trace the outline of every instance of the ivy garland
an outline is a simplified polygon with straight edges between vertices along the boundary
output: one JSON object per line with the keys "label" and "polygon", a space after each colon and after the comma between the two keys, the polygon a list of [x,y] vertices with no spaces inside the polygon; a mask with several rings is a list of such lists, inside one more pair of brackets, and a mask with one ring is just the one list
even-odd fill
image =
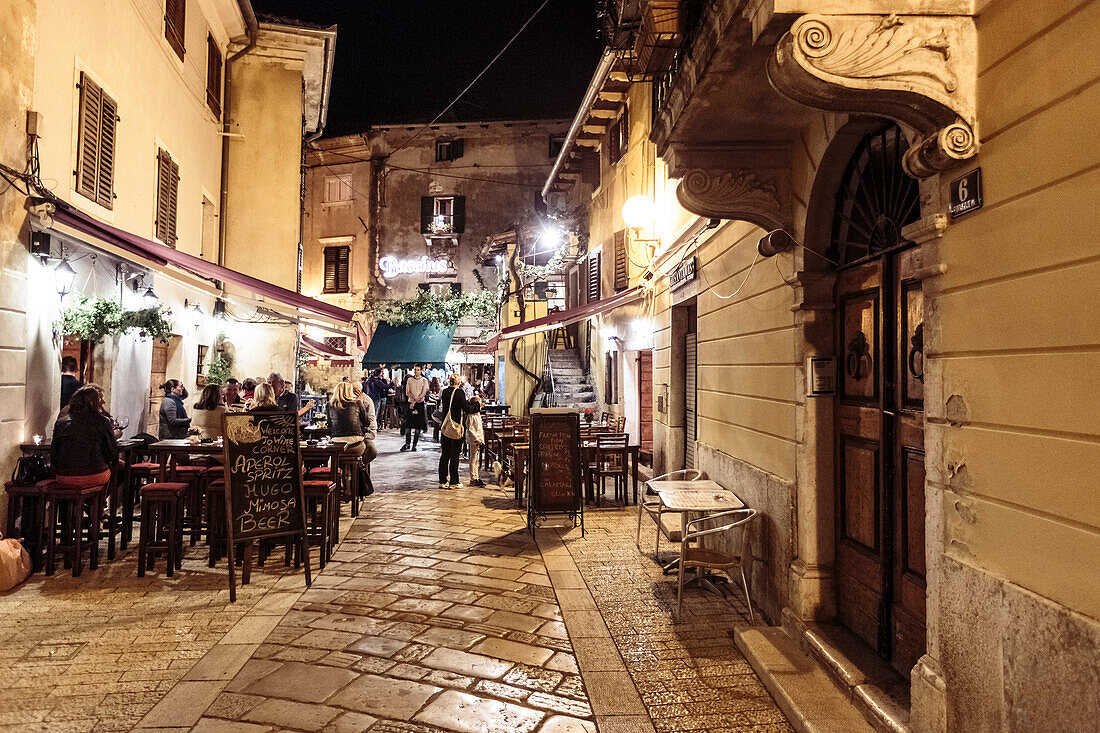
{"label": "ivy garland", "polygon": [[497,314],[497,301],[496,294],[489,290],[484,290],[445,295],[437,295],[427,291],[419,291],[415,297],[409,299],[384,301],[374,307],[379,320],[393,326],[404,326],[419,323],[433,323],[445,328],[453,328],[466,318],[471,318],[481,328],[495,327]]}
{"label": "ivy garland", "polygon": [[155,338],[164,342],[168,341],[174,326],[167,318],[172,311],[157,307],[129,311],[123,309],[120,303],[110,299],[85,297],[80,299],[76,304],[64,310],[54,326],[54,331],[63,336],[76,336],[95,345],[108,336],[117,336],[137,329],[139,338]]}

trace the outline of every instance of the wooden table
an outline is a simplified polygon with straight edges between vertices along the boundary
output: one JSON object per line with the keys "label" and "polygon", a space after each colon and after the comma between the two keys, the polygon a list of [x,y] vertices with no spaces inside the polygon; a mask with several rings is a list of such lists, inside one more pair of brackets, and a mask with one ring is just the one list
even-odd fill
{"label": "wooden table", "polygon": [[[595,436],[588,438],[582,438],[581,442],[583,479],[586,485],[586,500],[595,501],[595,487],[588,472],[591,455],[597,447],[597,440]],[[624,454],[624,462],[628,456],[631,462],[632,491],[634,504],[638,504],[638,474],[640,450],[640,444],[627,445]]]}
{"label": "wooden table", "polygon": [[487,403],[482,406],[482,413],[505,415],[509,414],[510,410],[510,406],[506,404],[495,404]]}
{"label": "wooden table", "polygon": [[[224,453],[222,443],[217,441],[205,443],[192,444],[186,439],[166,439],[151,444],[144,450],[158,457],[163,455],[166,460],[156,460],[160,465],[159,481],[166,481],[169,463],[181,455],[220,456]],[[303,461],[323,459],[328,462],[331,470],[331,481],[336,481],[339,458],[343,451],[343,444],[335,442],[324,444],[310,445],[302,440],[300,450]]]}
{"label": "wooden table", "polygon": [[[679,512],[681,520],[681,537],[686,536],[687,512],[702,513],[741,509],[745,507],[742,501],[733,493],[712,480],[682,481],[659,480],[650,482],[649,486],[657,493],[663,505],[672,512]],[[714,585],[709,578],[698,574],[697,579],[702,587],[724,596],[725,592]],[[666,574],[677,568],[680,563],[678,559],[664,568]]]}

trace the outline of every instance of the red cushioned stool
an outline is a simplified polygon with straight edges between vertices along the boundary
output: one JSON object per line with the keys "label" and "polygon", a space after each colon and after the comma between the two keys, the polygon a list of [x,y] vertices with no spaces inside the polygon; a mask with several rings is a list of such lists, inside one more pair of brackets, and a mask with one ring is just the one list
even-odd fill
{"label": "red cushioned stool", "polygon": [[175,569],[181,567],[183,551],[183,504],[190,486],[182,482],[155,482],[144,485],[141,489],[141,520],[138,553],[138,577],[143,577],[146,569],[152,569],[155,555],[164,553],[167,560],[167,576],[172,577]]}
{"label": "red cushioned stool", "polygon": [[[62,551],[64,567],[71,567],[73,577],[80,577],[83,566],[83,548],[85,541],[89,549],[89,569],[97,570],[99,557],[99,541],[108,483],[82,488],[61,486],[53,479],[38,484],[48,502],[46,526],[48,534],[46,564],[46,575],[53,575],[55,568],[56,554],[58,550]],[[88,513],[87,538],[84,532],[84,513]]]}
{"label": "red cushioned stool", "polygon": [[145,483],[155,481],[162,467],[159,463],[147,462],[138,462],[129,465],[129,478],[121,501],[122,509],[122,520],[119,545],[121,551],[125,551],[132,537],[134,519],[134,507],[138,500],[140,487]]}
{"label": "red cushioned stool", "polygon": [[335,539],[338,533],[339,509],[339,501],[336,484],[327,480],[304,480],[302,484],[306,503],[306,536],[310,545],[319,546],[319,566],[324,568],[331,556],[335,546]]}
{"label": "red cushioned stool", "polygon": [[202,533],[202,528],[204,495],[203,486],[208,466],[202,465],[172,465],[169,470],[169,480],[173,482],[187,483],[189,487],[188,496],[185,503],[186,515],[186,522],[190,529],[190,545],[194,546]]}

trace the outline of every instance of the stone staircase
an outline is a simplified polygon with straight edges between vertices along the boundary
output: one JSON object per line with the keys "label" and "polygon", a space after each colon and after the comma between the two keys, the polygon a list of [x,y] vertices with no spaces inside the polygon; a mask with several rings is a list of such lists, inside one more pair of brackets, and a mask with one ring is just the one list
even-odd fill
{"label": "stone staircase", "polygon": [[580,355],[576,349],[551,349],[548,353],[548,359],[553,370],[556,402],[556,407],[566,407],[582,410],[588,407],[592,407],[599,411],[599,406],[595,386],[590,377],[584,374]]}

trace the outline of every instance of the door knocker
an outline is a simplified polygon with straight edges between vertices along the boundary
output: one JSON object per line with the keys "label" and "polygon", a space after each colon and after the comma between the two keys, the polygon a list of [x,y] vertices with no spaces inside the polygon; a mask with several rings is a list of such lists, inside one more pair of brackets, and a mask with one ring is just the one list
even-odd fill
{"label": "door knocker", "polygon": [[911,348],[908,354],[908,370],[911,375],[923,384],[924,380],[923,363],[923,322],[917,325],[911,338]]}
{"label": "door knocker", "polygon": [[861,380],[868,372],[864,371],[863,364],[866,359],[869,371],[871,364],[869,344],[864,334],[861,330],[847,343],[847,352],[845,364],[848,376],[854,380]]}

